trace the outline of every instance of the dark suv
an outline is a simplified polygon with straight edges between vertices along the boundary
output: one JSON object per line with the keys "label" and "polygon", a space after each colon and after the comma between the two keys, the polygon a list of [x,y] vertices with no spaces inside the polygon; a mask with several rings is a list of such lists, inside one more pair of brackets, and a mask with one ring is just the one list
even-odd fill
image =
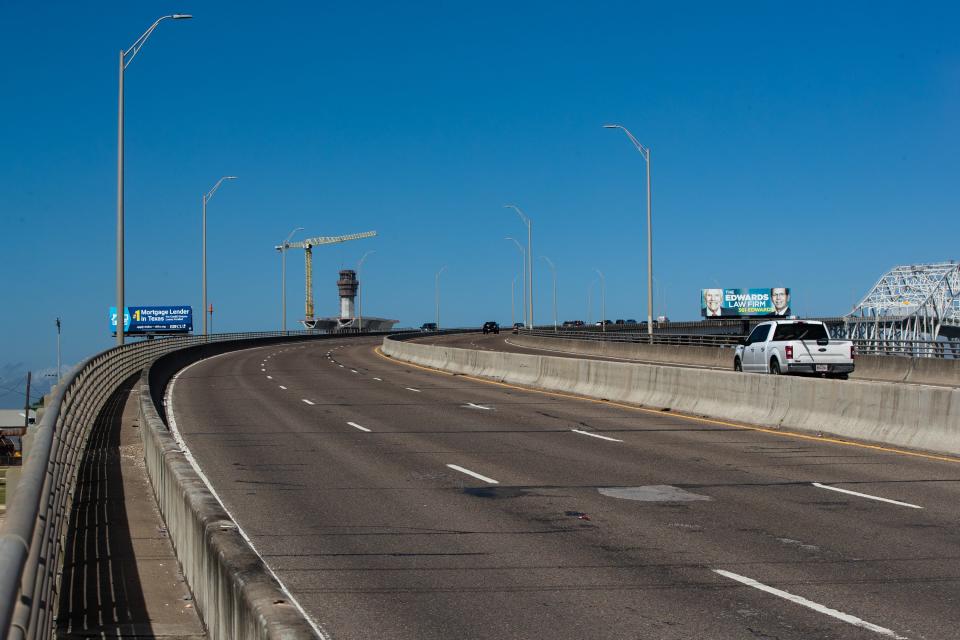
{"label": "dark suv", "polygon": [[482,330],[484,334],[492,333],[499,334],[500,330],[499,324],[493,321],[489,321],[484,323]]}
{"label": "dark suv", "polygon": [[434,322],[426,322],[421,325],[420,331],[425,332],[431,332],[438,331],[438,325]]}

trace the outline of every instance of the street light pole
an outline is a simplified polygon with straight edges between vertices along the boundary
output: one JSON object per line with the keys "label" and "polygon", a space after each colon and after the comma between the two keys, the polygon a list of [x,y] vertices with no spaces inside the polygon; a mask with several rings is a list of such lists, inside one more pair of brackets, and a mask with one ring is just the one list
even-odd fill
{"label": "street light pole", "polygon": [[522,294],[522,318],[524,326],[527,326],[527,301],[526,280],[527,268],[526,270],[527,259],[527,255],[525,250],[519,242],[514,237],[506,237],[505,240],[510,240],[516,245],[521,257],[521,276],[523,289]]}
{"label": "street light pole", "polygon": [[285,255],[291,239],[298,231],[303,230],[303,227],[295,227],[290,233],[281,245],[275,246],[275,249],[281,253],[282,262],[281,279],[282,330],[285,334],[287,330],[286,313],[285,265]]}
{"label": "street light pole", "polygon": [[601,281],[601,318],[600,320],[603,332],[607,331],[606,330],[605,297],[605,276],[598,268],[593,269],[600,275]]}
{"label": "street light pole", "polygon": [[631,141],[644,158],[646,162],[647,200],[647,214],[648,284],[648,333],[652,338],[653,318],[652,308],[653,304],[652,283],[653,274],[652,247],[652,216],[651,193],[651,167],[650,148],[643,145],[636,139],[628,129],[618,124],[605,124],[603,128],[614,129],[621,129]]}
{"label": "street light pole", "polygon": [[439,280],[441,273],[447,269],[446,264],[436,273],[435,280],[435,292],[436,314],[436,320],[437,330],[440,331],[440,299]]}
{"label": "street light pole", "polygon": [[225,176],[220,178],[211,190],[203,196],[202,217],[202,307],[204,311],[203,334],[207,335],[208,331],[207,324],[207,232],[207,220],[206,211],[207,203],[225,180],[235,180],[236,176]]}
{"label": "street light pole", "polygon": [[377,251],[374,250],[368,250],[361,258],[358,263],[357,271],[358,291],[358,313],[359,325],[358,330],[362,332],[363,328],[362,323],[363,317],[362,308],[363,283],[360,277],[363,264],[368,256]]}
{"label": "street light pole", "polygon": [[511,289],[511,329],[515,324],[515,286],[517,278],[520,275],[516,273],[512,280]]}
{"label": "street light pole", "polygon": [[61,378],[61,368],[62,370],[61,361],[61,322],[58,316],[56,320],[57,336],[57,381],[59,385]]}
{"label": "street light pole", "polygon": [[533,309],[533,284],[532,261],[532,220],[517,206],[513,204],[506,204],[504,208],[510,208],[516,211],[527,228],[528,232],[528,243],[526,255],[526,264],[527,280],[525,297],[526,297],[527,312],[526,316],[527,320],[527,328],[532,329],[534,324]]}
{"label": "street light pole", "polygon": [[152,33],[163,20],[170,19],[178,20],[193,18],[187,14],[174,14],[158,18],[128,49],[119,51],[118,127],[117,201],[116,244],[116,295],[117,299],[116,334],[116,345],[124,345],[126,310],[124,296],[125,280],[124,239],[125,235],[124,226],[124,81],[125,69],[131,63]]}
{"label": "street light pole", "polygon": [[556,269],[554,264],[547,256],[541,256],[548,264],[552,270],[553,280],[553,310],[554,326],[555,334],[558,330],[557,303],[557,286]]}
{"label": "street light pole", "polygon": [[587,319],[588,325],[592,325],[592,287],[596,284],[596,280],[591,281],[588,287],[588,310]]}

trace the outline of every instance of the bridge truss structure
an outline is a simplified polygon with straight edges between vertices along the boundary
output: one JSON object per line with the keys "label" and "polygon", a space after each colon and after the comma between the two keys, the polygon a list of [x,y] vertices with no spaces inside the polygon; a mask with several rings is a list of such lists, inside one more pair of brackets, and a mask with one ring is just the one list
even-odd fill
{"label": "bridge truss structure", "polygon": [[890,342],[895,341],[916,341],[947,342],[952,347],[960,346],[960,264],[951,261],[939,263],[897,266],[883,275],[867,294],[844,319],[848,339]]}

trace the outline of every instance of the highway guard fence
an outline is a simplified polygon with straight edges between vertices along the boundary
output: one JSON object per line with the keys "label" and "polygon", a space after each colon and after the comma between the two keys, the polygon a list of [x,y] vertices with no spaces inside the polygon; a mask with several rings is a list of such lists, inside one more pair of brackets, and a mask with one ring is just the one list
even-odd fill
{"label": "highway guard fence", "polygon": [[[607,331],[593,328],[588,330],[578,329],[562,329],[556,332],[551,328],[536,328],[531,330],[520,329],[519,334],[537,337],[546,337],[569,340],[586,340],[600,342],[692,346],[735,347],[744,336],[739,335],[683,334],[655,333],[651,335],[641,331],[620,329]],[[853,339],[858,354],[876,356],[898,356],[903,357],[960,359],[960,341]]]}
{"label": "highway guard fence", "polygon": [[15,640],[53,637],[65,545],[78,474],[92,425],[107,400],[120,385],[159,357],[178,350],[223,342],[235,350],[261,342],[336,337],[340,335],[293,331],[220,334],[205,336],[172,336],[131,343],[109,349],[86,360],[74,368],[50,393],[40,424],[29,430],[26,440],[29,445],[0,536],[0,628],[4,638]]}

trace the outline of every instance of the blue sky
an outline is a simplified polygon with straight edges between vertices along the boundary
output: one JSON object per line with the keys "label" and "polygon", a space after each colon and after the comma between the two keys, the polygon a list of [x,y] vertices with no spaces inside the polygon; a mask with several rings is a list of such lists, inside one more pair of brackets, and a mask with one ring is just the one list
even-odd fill
{"label": "blue sky", "polygon": [[[298,225],[310,236],[377,230],[379,237],[315,250],[315,294],[319,316],[336,313],[336,272],[373,250],[364,267],[365,311],[415,326],[434,317],[434,275],[442,265],[442,325],[475,325],[489,319],[510,322],[510,284],[520,265],[516,248],[503,237],[524,238],[525,228],[504,203],[519,204],[534,221],[535,320],[548,321],[552,315],[547,255],[558,265],[560,319],[587,318],[587,291],[598,267],[606,274],[606,316],[643,318],[647,314],[644,161],[621,133],[600,128],[606,122],[623,123],[652,151],[656,312],[681,320],[698,316],[700,288],[792,286],[795,311],[807,315],[843,314],[888,269],[897,264],[957,259],[960,114],[960,10],[955,3],[617,3],[165,2],[10,2],[0,22],[0,62],[4,96],[0,126],[0,248],[3,252],[0,389],[18,386],[17,375],[55,366],[55,317],[63,318],[63,362],[74,363],[112,345],[105,317],[114,298],[117,55],[162,14],[188,11],[194,20],[162,23],[126,73],[126,297],[128,304],[187,304],[200,308],[200,197],[224,174],[240,176],[222,187],[208,206],[208,282],[217,331],[273,329],[279,326],[280,259],[272,248]],[[303,317],[303,254],[288,255],[288,319]]]}

